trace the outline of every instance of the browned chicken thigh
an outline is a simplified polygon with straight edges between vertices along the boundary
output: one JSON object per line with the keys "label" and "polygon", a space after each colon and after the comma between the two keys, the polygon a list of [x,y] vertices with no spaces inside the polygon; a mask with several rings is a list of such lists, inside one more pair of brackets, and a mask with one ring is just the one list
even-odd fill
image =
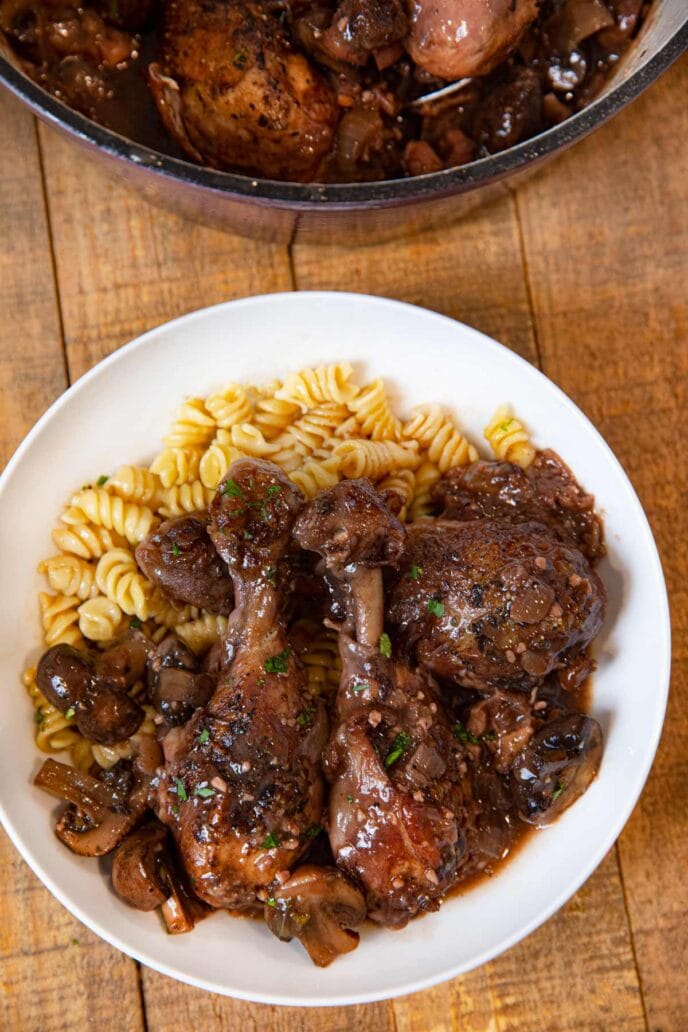
{"label": "browned chicken thigh", "polygon": [[156,807],[161,820],[171,829],[194,892],[211,906],[245,910],[268,895],[267,889],[279,875],[283,880],[309,843],[308,830],[321,819],[323,792],[319,763],[327,731],[322,704],[307,693],[304,676],[286,638],[283,605],[290,581],[284,560],[294,520],[303,500],[299,492],[277,466],[255,460],[238,460],[219,489],[211,507],[211,538],[233,577],[236,605],[229,627],[232,661],[210,701],[182,728],[175,729],[164,738],[165,766],[159,780]]}
{"label": "browned chicken thigh", "polygon": [[336,579],[345,619],[339,629],[343,671],[336,701],[336,724],[325,755],[325,771],[330,783],[329,838],[337,864],[363,885],[370,917],[383,924],[400,927],[420,911],[434,909],[454,878],[466,845],[456,822],[461,805],[462,748],[453,737],[432,682],[391,659],[391,642],[383,630],[382,566],[398,562],[404,548],[404,527],[387,509],[368,481],[349,481],[321,494],[303,510],[296,523],[295,535],[302,547],[321,553],[330,578]]}
{"label": "browned chicken thigh", "polygon": [[228,168],[273,179],[310,180],[332,145],[338,115],[335,98],[330,86],[304,55],[293,48],[276,13],[265,0],[169,0],[164,11],[161,64],[151,66],[150,83],[160,114],[168,130],[194,160],[218,169]]}

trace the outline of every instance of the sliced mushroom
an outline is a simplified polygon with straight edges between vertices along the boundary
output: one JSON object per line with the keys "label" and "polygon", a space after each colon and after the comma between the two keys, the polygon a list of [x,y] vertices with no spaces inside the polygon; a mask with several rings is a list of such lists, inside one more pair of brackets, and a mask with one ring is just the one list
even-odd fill
{"label": "sliced mushroom", "polygon": [[357,930],[364,921],[366,914],[365,900],[361,892],[336,868],[305,865],[296,870],[285,884],[277,887],[265,903],[264,914],[268,927],[278,939],[289,942],[293,938],[300,939],[315,964],[320,967],[326,967],[338,956],[356,949],[359,939]]}
{"label": "sliced mushroom", "polygon": [[598,772],[603,744],[601,728],[593,718],[579,713],[569,713],[546,724],[533,736],[525,749],[515,758],[512,768],[512,787],[515,805],[522,820],[540,827],[550,824],[586,791]]}
{"label": "sliced mushroom", "polygon": [[172,635],[162,641],[149,661],[147,678],[149,696],[152,704],[168,723],[174,726],[184,723],[190,718],[194,710],[207,703],[215,688],[216,678],[212,674],[199,671],[199,661],[191,650],[182,642]]}
{"label": "sliced mushroom", "polygon": [[164,904],[168,898],[169,892],[164,879],[163,863],[167,831],[162,824],[156,822],[147,824],[128,835],[119,845],[114,855],[112,867],[112,881],[115,891],[127,903],[140,911],[151,911]]}
{"label": "sliced mushroom", "polygon": [[56,836],[74,852],[83,856],[101,856],[113,850],[142,818],[147,808],[147,780],[135,775],[131,791],[123,791],[124,785],[129,785],[132,779],[116,781],[117,773],[109,772],[110,784],[60,762],[50,759],[43,764],[34,781],[35,785],[71,804],[61,815],[56,826]]}

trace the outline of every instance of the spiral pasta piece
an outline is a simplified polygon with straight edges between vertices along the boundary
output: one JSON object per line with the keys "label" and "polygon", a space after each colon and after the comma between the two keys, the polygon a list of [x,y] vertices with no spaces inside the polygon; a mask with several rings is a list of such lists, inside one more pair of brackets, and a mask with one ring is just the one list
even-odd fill
{"label": "spiral pasta piece", "polygon": [[105,596],[100,595],[82,603],[78,608],[78,616],[79,628],[84,637],[92,641],[101,642],[106,642],[113,638],[122,630],[124,621],[122,610],[117,603]]}
{"label": "spiral pasta piece", "polygon": [[535,456],[535,450],[523,425],[513,414],[509,406],[503,405],[497,408],[492,418],[484,430],[484,437],[490,445],[494,455],[497,459],[514,463],[527,470]]}
{"label": "spiral pasta piece", "polygon": [[215,420],[207,408],[204,400],[193,396],[183,403],[178,410],[170,431],[163,439],[163,443],[169,448],[207,447],[215,433],[216,425]]}
{"label": "spiral pasta piece", "polygon": [[258,398],[255,406],[254,423],[261,431],[266,441],[271,441],[278,437],[294,420],[301,411],[300,407],[295,403],[276,397],[274,394]]}
{"label": "spiral pasta piece", "polygon": [[194,481],[198,476],[200,462],[205,449],[195,447],[187,448],[174,447],[165,449],[159,453],[150,465],[150,471],[158,476],[163,489]]}
{"label": "spiral pasta piece", "polygon": [[174,517],[207,509],[215,494],[214,490],[203,485],[199,479],[190,484],[185,484],[169,488],[163,491],[161,503],[158,510],[161,515],[167,518]]}
{"label": "spiral pasta piece", "polygon": [[149,601],[152,591],[152,586],[139,570],[132,552],[126,549],[114,549],[104,554],[98,562],[96,570],[96,582],[100,590],[107,598],[116,603],[124,613],[144,621],[149,617]]}
{"label": "spiral pasta piece", "polygon": [[353,369],[349,362],[322,365],[290,374],[275,395],[279,399],[291,402],[305,411],[323,402],[336,402],[340,404],[346,404],[354,398],[359,389],[350,381]]}
{"label": "spiral pasta piece", "polygon": [[272,458],[279,449],[277,442],[267,442],[259,429],[251,424],[246,423],[233,426],[230,430],[231,443],[242,455],[259,458]]}
{"label": "spiral pasta piece", "polygon": [[205,406],[219,428],[227,428],[240,423],[248,422],[252,419],[253,411],[246,390],[237,383],[229,383],[221,391],[211,394],[205,401]]}
{"label": "spiral pasta piece", "polygon": [[477,460],[478,456],[477,451],[458,430],[450,418],[439,405],[432,404],[418,407],[413,410],[411,417],[403,428],[404,437],[416,441],[422,447],[427,449],[429,460],[437,465],[441,473],[447,472],[450,468],[466,465]]}
{"label": "spiral pasta piece", "polygon": [[74,596],[83,601],[97,594],[98,589],[95,580],[95,568],[93,564],[73,554],[58,554],[40,562],[36,571],[45,575],[51,589],[59,594],[67,596]]}
{"label": "spiral pasta piece", "polygon": [[290,473],[290,478],[299,488],[307,499],[312,499],[321,491],[333,486],[340,480],[339,473],[341,461],[338,456],[333,455],[328,458],[321,460],[310,459],[304,465]]}
{"label": "spiral pasta piece", "polygon": [[341,676],[342,665],[339,650],[337,633],[307,619],[300,619],[293,625],[291,638],[295,643],[295,650],[305,669],[308,689],[314,696],[327,695],[337,690]]}
{"label": "spiral pasta piece", "polygon": [[334,455],[340,458],[341,462],[340,468],[343,475],[348,478],[368,477],[375,480],[400,469],[414,469],[419,465],[418,444],[414,441],[409,441],[402,444],[391,441],[371,441],[362,439],[355,441],[346,441],[337,445],[334,450]]}
{"label": "spiral pasta piece", "polygon": [[415,473],[415,488],[410,510],[410,517],[412,522],[433,516],[436,508],[432,499],[432,490],[441,478],[441,474],[437,466],[432,462],[424,461]]}
{"label": "spiral pasta piece", "polygon": [[51,704],[40,691],[36,682],[36,670],[33,666],[25,670],[22,675],[22,682],[29,696],[34,710],[35,740],[37,746],[43,753],[56,753],[67,749],[71,749],[80,741],[84,741],[74,725],[71,718],[64,715]]}
{"label": "spiral pasta piece", "polygon": [[[189,605],[179,607],[175,605],[163,594],[159,588],[155,587],[151,593],[148,604],[149,619],[153,621],[167,632],[178,624],[197,618],[200,612],[199,608]],[[148,633],[148,624],[146,628],[149,637],[153,640],[161,641],[165,634],[159,637],[152,633]]]}
{"label": "spiral pasta piece", "polygon": [[77,596],[53,595],[41,591],[39,595],[39,602],[44,633],[44,638],[46,645],[51,646],[58,644],[65,644],[77,647],[83,644],[82,637],[80,632],[78,611],[81,601]]}
{"label": "spiral pasta piece", "polygon": [[52,531],[51,535],[54,545],[63,552],[71,554],[87,560],[98,558],[110,548],[116,547],[123,542],[119,535],[113,534],[104,527],[95,526],[86,522],[67,526],[58,526]]}
{"label": "spiral pasta piece", "polygon": [[[271,456],[272,460],[289,472],[296,468],[306,458],[322,451],[327,442],[332,440],[336,427],[348,416],[346,407],[337,403],[325,402],[310,410],[290,425],[286,431],[274,442],[276,447]],[[328,455],[332,449],[325,449]]]}
{"label": "spiral pasta piece", "polygon": [[106,485],[107,489],[126,501],[132,501],[155,508],[161,488],[160,478],[154,473],[143,467],[124,465],[119,467],[115,474],[108,478]]}
{"label": "spiral pasta piece", "polygon": [[402,521],[406,519],[409,507],[414,497],[416,481],[416,477],[413,471],[406,469],[402,469],[391,474],[382,480],[376,485],[378,491],[391,491],[396,493],[401,500],[401,507],[398,517]]}
{"label": "spiral pasta piece", "polygon": [[219,429],[215,438],[201,458],[199,469],[201,483],[207,488],[215,490],[225,477],[229,467],[242,454],[231,442],[231,435],[227,429]]}
{"label": "spiral pasta piece", "polygon": [[122,760],[132,759],[137,753],[138,742],[143,735],[154,736],[156,732],[156,726],[154,722],[155,710],[149,705],[143,705],[145,716],[137,731],[127,740],[110,745],[92,744],[92,756],[96,763],[103,769],[109,770]]}
{"label": "spiral pasta piece", "polygon": [[356,420],[360,426],[364,435],[374,440],[391,439],[398,441],[401,437],[402,423],[392,412],[383,379],[377,379],[360,390],[360,391],[348,404],[349,410],[354,413]]}
{"label": "spiral pasta piece", "polygon": [[227,630],[228,618],[224,616],[203,611],[201,615],[195,619],[180,623],[175,628],[175,633],[195,654],[201,654],[207,651]]}
{"label": "spiral pasta piece", "polygon": [[137,544],[149,534],[156,520],[152,510],[146,506],[141,506],[112,495],[102,488],[80,491],[72,500],[72,507],[81,510],[94,525],[103,526],[124,536],[130,544]]}

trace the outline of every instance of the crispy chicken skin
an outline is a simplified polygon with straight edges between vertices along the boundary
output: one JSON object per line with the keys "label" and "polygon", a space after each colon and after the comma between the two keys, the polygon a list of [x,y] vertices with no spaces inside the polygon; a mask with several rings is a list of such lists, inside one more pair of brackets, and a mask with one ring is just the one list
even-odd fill
{"label": "crispy chicken skin", "polygon": [[151,66],[150,83],[163,123],[188,154],[200,163],[280,180],[310,181],[332,146],[337,118],[337,105],[329,85],[304,56],[292,48],[275,13],[264,0],[169,0],[165,7],[162,35],[162,58],[159,66]]}
{"label": "crispy chicken skin", "polygon": [[330,844],[338,866],[363,885],[370,918],[391,927],[401,927],[419,911],[435,909],[454,877],[465,846],[455,815],[460,809],[460,747],[453,737],[431,680],[390,659],[391,643],[383,635],[382,566],[397,563],[403,551],[405,531],[367,481],[350,481],[322,493],[301,512],[295,527],[295,536],[301,546],[321,553],[330,577],[342,583],[345,614],[339,638],[343,669],[336,701],[336,723],[323,762],[330,785],[329,824]]}
{"label": "crispy chicken skin", "polygon": [[405,42],[406,49],[418,66],[433,75],[449,80],[488,74],[515,49],[522,34],[538,13],[538,0],[409,0],[410,30]]}
{"label": "crispy chicken skin", "polygon": [[183,864],[195,893],[212,907],[251,908],[279,873],[291,868],[308,845],[307,829],[320,821],[323,797],[320,758],[327,734],[323,706],[306,691],[304,674],[287,641],[283,616],[284,577],[282,562],[303,497],[277,466],[256,460],[241,460],[232,465],[212,504],[210,535],[233,577],[236,605],[229,627],[232,661],[210,702],[183,727],[170,732],[164,740],[165,763],[155,803],[161,820],[171,829]]}

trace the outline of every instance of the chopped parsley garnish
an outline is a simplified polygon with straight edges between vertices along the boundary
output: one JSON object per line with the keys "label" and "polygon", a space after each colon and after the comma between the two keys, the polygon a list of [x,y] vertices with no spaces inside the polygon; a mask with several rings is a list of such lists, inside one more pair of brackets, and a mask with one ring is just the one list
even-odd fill
{"label": "chopped parsley garnish", "polygon": [[384,762],[386,767],[390,767],[400,759],[412,743],[412,737],[407,733],[403,731],[398,733],[393,742],[392,747],[386,757]]}
{"label": "chopped parsley garnish", "polygon": [[414,564],[410,568],[408,575],[412,580],[417,581],[423,572],[423,568],[419,566]]}
{"label": "chopped parsley garnish", "polygon": [[138,617],[134,616],[130,621],[129,625],[130,629],[137,629],[141,628],[142,624],[141,620]]}
{"label": "chopped parsley garnish", "polygon": [[389,659],[392,655],[392,645],[389,633],[383,632],[380,637],[379,642],[379,650],[382,655]]}
{"label": "chopped parsley garnish", "polygon": [[265,902],[268,906],[272,907],[276,907],[277,903],[276,899],[273,897],[268,897]]}
{"label": "chopped parsley garnish", "polygon": [[274,484],[267,487],[267,493],[268,497],[272,498],[281,493],[282,489],[281,485]]}
{"label": "chopped parsley garnish", "polygon": [[315,838],[324,831],[323,827],[319,824],[313,824],[307,828],[305,834],[308,839],[313,839]]}
{"label": "chopped parsley garnish", "polygon": [[172,553],[175,557],[179,557],[181,554],[181,550],[175,541],[172,545]]}
{"label": "chopped parsley garnish", "polygon": [[267,581],[274,586],[276,585],[276,581],[277,569],[275,566],[271,566],[265,569],[264,575]]}
{"label": "chopped parsley garnish", "polygon": [[247,61],[247,55],[243,53],[237,53],[234,55],[233,62],[234,66],[242,70],[245,66]]}
{"label": "chopped parsley garnish", "polygon": [[347,800],[349,803],[353,803],[354,799],[354,797],[352,793],[348,793],[347,796]]}
{"label": "chopped parsley garnish", "polygon": [[207,798],[212,797],[215,793],[214,787],[206,786],[194,788],[194,795],[203,798]]}
{"label": "chopped parsley garnish", "polygon": [[357,693],[365,690],[370,686],[365,683],[357,683],[352,686],[352,691]]}
{"label": "chopped parsley garnish", "polygon": [[279,840],[274,832],[270,832],[261,844],[261,848],[266,849],[272,849],[276,848],[279,844]]}
{"label": "chopped parsley garnish", "polygon": [[429,612],[434,616],[441,617],[444,615],[445,608],[443,603],[438,598],[431,598],[428,602],[427,607]]}
{"label": "chopped parsley garnish", "polygon": [[36,724],[40,727],[45,721],[45,717],[41,710],[36,710],[34,714],[34,720]]}
{"label": "chopped parsley garnish", "polygon": [[315,712],[315,706],[309,706],[298,715],[297,720],[298,725],[303,728],[307,728],[311,726],[313,721],[313,716]]}
{"label": "chopped parsley garnish", "polygon": [[467,729],[462,722],[457,721],[452,728],[453,736],[463,743],[480,744],[480,739],[470,732]]}
{"label": "chopped parsley garnish", "polygon": [[95,484],[99,487],[102,487],[108,481],[109,477],[106,475],[100,475],[97,480]]}
{"label": "chopped parsley garnish", "polygon": [[565,787],[560,783],[558,783],[552,795],[552,802],[556,801],[562,793]]}
{"label": "chopped parsley garnish", "polygon": [[266,682],[264,677],[259,677],[257,681],[257,685],[260,687],[264,687]]}
{"label": "chopped parsley garnish", "polygon": [[179,808],[177,804],[173,804],[172,809],[173,813],[177,816],[179,815]]}
{"label": "chopped parsley garnish", "polygon": [[198,738],[198,742],[202,745],[207,743],[210,737],[209,728],[203,729]]}
{"label": "chopped parsley garnish", "polygon": [[288,659],[291,651],[288,646],[284,651],[274,656],[270,657],[265,661],[264,668],[267,673],[275,673],[279,674],[286,673],[288,668]]}
{"label": "chopped parsley garnish", "polygon": [[64,715],[67,720],[72,720],[75,715],[75,710],[73,706],[71,706],[65,711]]}
{"label": "chopped parsley garnish", "polygon": [[224,496],[231,497],[241,497],[243,492],[239,485],[231,478],[229,478],[224,485],[221,492]]}
{"label": "chopped parsley garnish", "polygon": [[187,801],[188,797],[183,781],[177,777],[176,782],[176,791],[178,798],[182,801]]}
{"label": "chopped parsley garnish", "polygon": [[506,433],[509,429],[514,421],[513,418],[509,418],[498,425],[497,430],[502,433]]}
{"label": "chopped parsley garnish", "polygon": [[76,937],[72,937],[71,939],[70,937],[70,944],[73,945],[79,945],[79,941]]}
{"label": "chopped parsley garnish", "polygon": [[248,530],[244,529],[242,533],[244,539],[247,540],[253,540],[254,535],[250,532]]}

